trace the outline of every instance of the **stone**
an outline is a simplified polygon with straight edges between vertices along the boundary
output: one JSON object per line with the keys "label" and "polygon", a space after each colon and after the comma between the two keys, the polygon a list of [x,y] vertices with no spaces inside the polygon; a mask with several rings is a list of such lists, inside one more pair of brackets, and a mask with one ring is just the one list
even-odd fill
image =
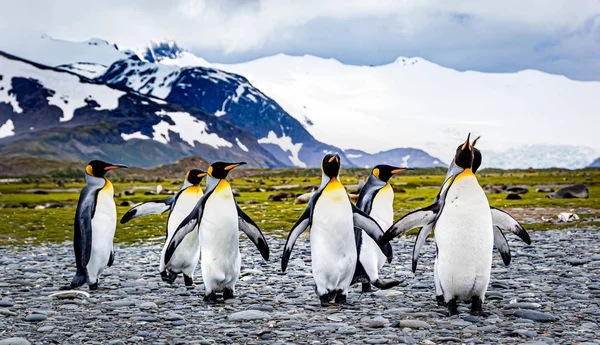
{"label": "stone", "polygon": [[46,320],[48,318],[46,315],[42,314],[30,314],[25,317],[25,321],[32,322],[38,322]]}
{"label": "stone", "polygon": [[228,318],[231,321],[239,321],[260,320],[269,319],[271,318],[269,314],[265,312],[257,310],[243,310],[245,311],[240,311],[229,315]]}
{"label": "stone", "polygon": [[421,328],[430,329],[431,325],[424,321],[418,320],[400,320],[398,327],[401,328],[410,328],[417,329]]}
{"label": "stone", "polygon": [[27,339],[18,337],[12,337],[10,338],[5,338],[7,339],[0,340],[0,345],[29,345],[31,344]]}
{"label": "stone", "polygon": [[513,314],[516,316],[527,319],[539,322],[553,322],[557,320],[555,316],[551,314],[533,310],[518,310]]}

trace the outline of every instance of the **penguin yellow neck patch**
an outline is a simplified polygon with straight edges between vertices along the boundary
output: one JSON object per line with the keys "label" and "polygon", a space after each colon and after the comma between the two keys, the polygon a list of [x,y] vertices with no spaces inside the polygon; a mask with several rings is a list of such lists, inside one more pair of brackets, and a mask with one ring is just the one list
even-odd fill
{"label": "penguin yellow neck patch", "polygon": [[342,188],[344,188],[342,184],[336,179],[338,178],[331,178],[331,179],[324,190],[325,191],[331,191],[336,190]]}
{"label": "penguin yellow neck patch", "polygon": [[105,177],[105,184],[103,188],[102,187],[102,191],[107,191],[113,189],[112,183],[107,179]]}
{"label": "penguin yellow neck patch", "polygon": [[455,182],[463,178],[463,177],[474,176],[475,176],[472,171],[471,169],[467,168],[456,177]]}
{"label": "penguin yellow neck patch", "polygon": [[228,188],[230,188],[230,184],[225,180],[220,180],[218,184],[215,189],[215,192],[219,193]]}

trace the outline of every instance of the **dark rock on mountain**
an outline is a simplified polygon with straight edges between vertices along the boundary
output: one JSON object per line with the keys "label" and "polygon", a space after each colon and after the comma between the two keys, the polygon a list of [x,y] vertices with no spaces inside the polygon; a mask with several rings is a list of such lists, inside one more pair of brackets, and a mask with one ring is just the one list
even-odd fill
{"label": "dark rock on mountain", "polygon": [[211,160],[247,161],[250,167],[276,167],[284,165],[261,146],[251,133],[228,122],[194,108],[173,104],[128,91],[119,91],[104,85],[90,84],[89,80],[64,71],[32,63],[0,52],[0,101],[4,98],[9,102],[0,102],[0,155],[40,157],[59,160],[86,161],[95,158],[141,166],[152,166],[171,162],[184,157],[195,155]]}
{"label": "dark rock on mountain", "polygon": [[322,157],[326,152],[339,152],[344,165],[348,167],[354,166],[351,161],[347,160],[341,149],[315,140],[302,124],[288,114],[273,100],[256,88],[243,76],[207,67],[179,67],[159,64],[132,58],[115,61],[97,81],[108,84],[123,90],[133,90],[163,99],[169,102],[196,108],[235,125],[247,129],[268,152],[285,165],[303,167],[320,167]]}
{"label": "dark rock on mountain", "polygon": [[372,167],[378,164],[385,164],[402,167],[402,166],[413,167],[445,167],[447,164],[419,149],[409,148],[399,148],[385,151],[374,154],[369,154],[363,151],[357,150],[345,150],[344,152],[349,160],[359,167]]}

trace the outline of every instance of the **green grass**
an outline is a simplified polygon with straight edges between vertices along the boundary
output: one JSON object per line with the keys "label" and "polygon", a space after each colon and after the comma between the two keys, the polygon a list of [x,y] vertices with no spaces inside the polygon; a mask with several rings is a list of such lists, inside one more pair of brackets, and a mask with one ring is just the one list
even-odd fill
{"label": "green grass", "polygon": [[[525,225],[528,230],[560,229],[570,227],[599,227],[600,223],[594,219],[600,214],[600,169],[580,171],[553,170],[538,172],[519,171],[515,172],[488,173],[484,171],[478,176],[480,184],[501,184],[525,186],[530,192],[522,195],[523,200],[506,200],[506,193],[487,195],[491,205],[500,208],[515,212],[517,219],[540,218],[536,215],[540,208],[549,217],[556,218],[557,213],[563,210],[575,209],[581,218],[578,222],[563,224],[539,222]],[[80,189],[85,184],[76,180],[42,180],[29,183],[0,184],[0,201],[5,207],[0,210],[0,244],[14,244],[71,241],[73,232],[73,222],[78,195],[73,189]],[[241,194],[237,199],[241,206],[269,236],[285,236],[307,205],[295,205],[293,198],[283,202],[268,201],[269,196],[280,192],[305,193],[308,187],[320,185],[320,172],[316,169],[280,169],[276,171],[252,170],[253,176],[230,179],[233,188],[239,190]],[[397,219],[409,211],[431,205],[445,176],[439,175],[418,175],[419,171],[413,170],[410,174],[397,176],[391,181],[395,191],[394,207]],[[114,242],[129,243],[165,236],[167,214],[135,219],[124,225],[118,224]],[[575,183],[586,183],[592,196],[588,199],[544,199],[545,193],[538,193],[534,190],[541,185],[568,185]],[[143,191],[156,189],[157,182],[139,181],[124,181],[116,179],[115,194],[139,186],[134,196],[122,196],[115,198],[117,205],[126,200],[137,203],[169,196],[146,196]],[[368,171],[364,169],[344,169],[341,181],[346,185],[357,184],[358,176],[367,177]],[[180,180],[167,179],[160,182],[164,189],[175,190],[179,189]],[[32,209],[37,205],[43,205],[50,203],[62,203],[65,208],[47,209]],[[43,195],[31,193],[32,189],[55,189],[59,191]],[[118,206],[117,210],[119,219],[130,208]],[[424,201],[406,201],[421,196]],[[292,187],[290,189],[276,190],[278,186]],[[256,200],[256,204],[244,204],[250,200]],[[24,208],[6,208],[17,204]]]}

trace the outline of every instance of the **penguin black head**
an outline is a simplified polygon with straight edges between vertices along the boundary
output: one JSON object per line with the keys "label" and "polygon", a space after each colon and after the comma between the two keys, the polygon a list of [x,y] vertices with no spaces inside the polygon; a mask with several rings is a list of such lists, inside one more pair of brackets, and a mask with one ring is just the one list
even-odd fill
{"label": "penguin black head", "polygon": [[466,169],[471,169],[473,165],[474,157],[474,153],[473,148],[470,142],[470,132],[465,142],[457,147],[455,158],[455,164],[459,167]]}
{"label": "penguin black head", "polygon": [[384,182],[387,182],[394,174],[402,172],[406,170],[406,168],[401,168],[383,164],[382,165],[378,165],[373,168],[372,173],[375,177]]}
{"label": "penguin black head", "polygon": [[224,179],[228,176],[229,171],[241,165],[247,164],[244,162],[232,163],[220,162],[215,162],[210,165],[207,172],[209,176],[219,179]]}
{"label": "penguin black head", "polygon": [[338,154],[328,154],[323,158],[322,163],[322,170],[325,175],[331,178],[337,177],[339,173],[340,165],[340,158]]}
{"label": "penguin black head", "polygon": [[188,171],[186,175],[186,180],[193,185],[199,185],[203,178],[203,177],[207,175],[207,172],[197,169],[193,169],[189,171]]}
{"label": "penguin black head", "polygon": [[120,168],[127,168],[127,166],[119,164],[112,164],[99,160],[93,160],[88,163],[85,170],[87,174],[96,177],[103,177],[107,171]]}

